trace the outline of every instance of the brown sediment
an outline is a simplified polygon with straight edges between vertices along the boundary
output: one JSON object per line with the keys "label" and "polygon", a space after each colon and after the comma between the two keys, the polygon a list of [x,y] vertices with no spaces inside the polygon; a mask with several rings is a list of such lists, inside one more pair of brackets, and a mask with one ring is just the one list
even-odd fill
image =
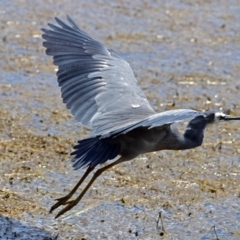
{"label": "brown sediment", "polygon": [[[72,147],[80,139],[88,136],[89,131],[76,122],[62,102],[58,88],[52,60],[46,57],[43,49],[40,28],[47,26],[47,22],[53,22],[53,16],[64,17],[68,13],[89,34],[125,57],[129,62],[146,95],[156,111],[179,108],[208,109],[222,109],[234,115],[239,115],[239,80],[240,72],[239,57],[236,52],[240,44],[239,12],[229,8],[227,2],[199,2],[195,5],[179,3],[166,5],[152,1],[145,2],[117,1],[107,4],[103,1],[82,3],[76,2],[68,5],[68,1],[43,1],[36,4],[19,1],[12,3],[5,1],[5,9],[1,10],[0,73],[0,225],[4,226],[0,231],[0,237],[5,236],[22,240],[29,232],[32,239],[55,238],[59,232],[59,239],[98,239],[137,239],[156,239],[158,232],[155,228],[158,211],[163,210],[164,222],[169,239],[195,239],[207,235],[213,225],[220,230],[218,237],[238,239],[239,217],[240,168],[239,161],[240,131],[239,124],[229,123],[209,127],[206,132],[203,146],[192,150],[179,152],[165,151],[144,155],[128,163],[121,164],[108,171],[96,182],[80,204],[61,220],[55,222],[53,214],[48,214],[49,209],[54,203],[54,199],[66,195],[79,179],[83,171],[72,171],[69,155]],[[236,0],[235,6],[239,8]]]}

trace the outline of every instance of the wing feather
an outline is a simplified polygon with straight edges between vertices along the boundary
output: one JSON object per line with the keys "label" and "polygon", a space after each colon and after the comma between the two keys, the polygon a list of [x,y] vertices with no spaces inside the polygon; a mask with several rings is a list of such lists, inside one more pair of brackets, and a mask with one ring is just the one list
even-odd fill
{"label": "wing feather", "polygon": [[78,121],[85,125],[92,127],[92,135],[101,135],[109,130],[118,128],[122,129],[121,126],[130,126],[133,122],[140,121],[140,122],[155,113],[147,100],[138,83],[128,63],[111,50],[106,47],[101,43],[95,40],[81,30],[71,18],[67,16],[68,24],[57,18],[55,18],[58,25],[48,24],[51,29],[42,29],[43,33],[42,37],[45,39],[42,46],[46,47],[46,54],[53,56],[54,64],[58,66],[58,70],[57,74],[59,85],[61,88],[63,101]]}
{"label": "wing feather", "polygon": [[173,124],[177,122],[180,122],[186,120],[190,120],[195,118],[199,116],[205,116],[205,113],[189,109],[179,109],[175,110],[171,110],[149,116],[144,119],[123,125],[121,127],[117,127],[110,129],[108,129],[103,126],[101,128],[101,138],[105,138],[110,136],[114,136],[115,137],[122,134],[125,134],[137,128],[144,127],[148,128],[149,129],[157,127],[160,127]]}

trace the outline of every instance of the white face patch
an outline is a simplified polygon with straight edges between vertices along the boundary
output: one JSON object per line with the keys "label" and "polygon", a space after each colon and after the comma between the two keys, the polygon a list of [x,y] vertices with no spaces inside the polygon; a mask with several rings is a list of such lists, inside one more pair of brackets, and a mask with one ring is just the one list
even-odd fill
{"label": "white face patch", "polygon": [[222,112],[216,112],[214,118],[214,122],[218,122],[218,121],[222,119],[220,118],[223,118],[227,115]]}

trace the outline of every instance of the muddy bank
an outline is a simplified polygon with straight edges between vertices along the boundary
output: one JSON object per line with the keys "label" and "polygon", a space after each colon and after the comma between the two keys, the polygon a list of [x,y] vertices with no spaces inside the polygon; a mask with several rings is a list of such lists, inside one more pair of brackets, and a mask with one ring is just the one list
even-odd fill
{"label": "muddy bank", "polygon": [[62,102],[51,59],[45,56],[42,44],[40,28],[46,27],[47,22],[53,22],[53,16],[64,17],[68,13],[88,33],[116,51],[130,63],[136,76],[154,109],[158,111],[181,108],[190,108],[203,110],[212,109],[220,109],[235,115],[240,115],[239,104],[240,48],[239,3],[233,1],[231,7],[225,2],[197,2],[193,4],[176,1],[169,3],[119,1],[108,3],[104,1],[89,1],[85,3],[62,1],[55,2],[49,1],[36,2],[28,1],[1,1],[0,6],[0,103],[0,238],[7,239],[156,239],[160,238],[161,229],[156,225],[159,211],[163,212],[165,226],[168,233],[162,236],[166,239],[216,239],[212,226],[216,226],[216,231],[220,239],[239,239],[240,230],[239,199],[240,169],[239,164],[240,128],[238,123],[228,123],[210,127],[207,131],[204,143],[200,148],[179,152],[164,151],[144,155],[128,163],[121,164],[110,170],[100,177],[81,202],[73,210],[57,220],[48,212],[55,199],[68,193],[84,171],[72,171],[69,154],[76,141],[89,135],[89,130],[80,126],[73,118]]}

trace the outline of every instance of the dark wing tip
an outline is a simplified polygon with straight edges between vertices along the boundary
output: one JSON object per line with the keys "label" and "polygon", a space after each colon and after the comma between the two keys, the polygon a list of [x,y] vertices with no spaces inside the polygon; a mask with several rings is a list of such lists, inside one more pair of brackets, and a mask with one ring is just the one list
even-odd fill
{"label": "dark wing tip", "polygon": [[68,21],[72,26],[72,27],[77,29],[80,30],[80,28],[78,26],[69,15],[67,15],[67,19]]}
{"label": "dark wing tip", "polygon": [[61,24],[67,25],[61,20],[59,19],[61,18],[55,17],[54,16],[55,21],[60,25],[63,25]]}

